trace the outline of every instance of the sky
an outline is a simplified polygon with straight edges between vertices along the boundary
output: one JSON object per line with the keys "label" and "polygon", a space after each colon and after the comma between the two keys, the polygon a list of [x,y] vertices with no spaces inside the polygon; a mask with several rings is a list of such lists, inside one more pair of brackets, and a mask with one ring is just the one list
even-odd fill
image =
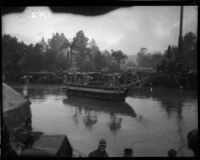
{"label": "sky", "polygon": [[[78,31],[83,30],[85,34],[90,40],[93,38],[100,49],[101,50],[121,50],[128,55],[135,55],[143,47],[147,48],[149,52],[154,52],[159,51],[163,53],[169,45],[177,45],[178,41],[180,16],[180,6],[136,6],[132,7],[123,7],[112,11],[106,14],[98,16],[87,16],[65,13],[52,13],[48,7],[27,7],[22,13],[14,14],[9,14],[2,16],[2,34],[9,34],[16,37],[20,41],[22,41],[27,44],[40,42],[43,36],[46,41],[51,38],[53,33],[63,33],[68,39],[72,39]],[[184,6],[183,27],[183,35],[188,32],[192,32],[197,33],[197,6]]]}

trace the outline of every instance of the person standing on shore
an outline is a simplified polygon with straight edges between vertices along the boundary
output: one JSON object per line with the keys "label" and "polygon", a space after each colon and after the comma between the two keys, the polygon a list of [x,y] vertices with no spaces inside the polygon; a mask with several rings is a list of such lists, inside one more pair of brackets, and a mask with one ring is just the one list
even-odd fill
{"label": "person standing on shore", "polygon": [[133,157],[133,152],[132,148],[125,148],[124,151],[124,157]]}
{"label": "person standing on shore", "polygon": [[89,154],[89,157],[108,157],[108,155],[105,149],[106,149],[106,141],[103,139],[102,138],[99,142],[99,144],[98,149],[94,151]]}
{"label": "person standing on shore", "polygon": [[168,152],[168,157],[177,157],[177,151],[173,149],[170,149]]}

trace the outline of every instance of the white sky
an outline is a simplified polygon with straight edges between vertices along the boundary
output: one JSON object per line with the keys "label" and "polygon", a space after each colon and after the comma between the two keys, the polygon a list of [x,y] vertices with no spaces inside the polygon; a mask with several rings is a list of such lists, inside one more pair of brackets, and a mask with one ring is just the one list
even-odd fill
{"label": "white sky", "polygon": [[[52,33],[64,33],[68,39],[72,39],[79,30],[83,30],[86,36],[90,39],[94,38],[97,44],[101,50],[107,49],[122,50],[125,54],[130,55],[137,54],[141,47],[146,47],[150,52],[155,51],[162,51],[166,50],[169,44],[177,45],[178,41],[180,13],[180,6],[137,6],[135,7],[127,7],[115,10],[100,16],[85,16],[69,14],[57,14],[53,13],[46,7],[28,7],[23,13],[6,15],[2,17],[2,34],[9,34],[16,37],[20,40],[27,44],[39,42],[43,36],[46,40],[52,37]],[[187,32],[191,31],[197,34],[197,6],[184,6],[183,35]],[[42,13],[40,15],[36,13]]]}

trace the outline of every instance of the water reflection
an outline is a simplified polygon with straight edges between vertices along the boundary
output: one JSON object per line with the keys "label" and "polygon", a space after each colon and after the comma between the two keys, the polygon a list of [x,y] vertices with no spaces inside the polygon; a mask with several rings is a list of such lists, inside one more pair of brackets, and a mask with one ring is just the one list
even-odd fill
{"label": "water reflection", "polygon": [[197,91],[192,90],[188,90],[176,89],[138,89],[140,90],[135,89],[134,94],[133,92],[132,97],[141,98],[141,99],[150,98],[157,101],[161,103],[160,107],[166,111],[168,117],[171,118],[172,115],[176,114],[176,119],[177,133],[179,138],[179,142],[178,151],[180,156],[184,156],[184,146],[188,146],[186,145],[187,143],[185,138],[185,134],[182,129],[184,124],[183,114],[183,110],[185,102],[193,102],[196,98],[197,100]]}
{"label": "water reflection", "polygon": [[78,120],[82,113],[83,117],[83,122],[86,128],[91,130],[93,125],[94,125],[98,122],[98,118],[97,113],[102,112],[110,115],[110,121],[108,124],[108,126],[113,133],[114,135],[121,127],[122,117],[119,117],[119,115],[123,115],[132,117],[136,117],[137,116],[135,112],[128,103],[122,102],[115,102],[100,100],[86,98],[74,97],[70,97],[63,100],[63,103],[69,106],[71,106],[75,107],[75,113],[72,118],[77,126],[78,124]]}
{"label": "water reflection", "polygon": [[115,133],[121,128],[122,118],[123,117],[119,117],[115,114],[111,114],[110,117],[110,121],[108,125],[113,134],[117,134]]}
{"label": "water reflection", "polygon": [[13,86],[19,93],[24,94],[24,92],[27,92],[30,98],[33,99],[40,99],[40,101],[44,101],[47,95],[52,95],[56,96],[63,95],[62,88],[59,86],[55,86],[51,85],[53,86],[43,85],[19,85],[17,86]]}
{"label": "water reflection", "polygon": [[79,123],[79,115],[81,115],[80,110],[79,112],[78,108],[75,107],[75,112],[72,116],[72,119],[75,123],[77,127]]}
{"label": "water reflection", "polygon": [[155,88],[152,90],[151,88],[147,88],[139,89],[136,88],[132,94],[131,96],[133,97],[142,99],[151,98],[156,101],[158,101],[162,104],[160,106],[165,110],[169,118],[174,111],[178,112],[177,113],[177,117],[178,119],[182,119],[182,111],[183,105],[186,99],[189,101],[194,99],[194,97],[197,97],[197,91],[185,90],[184,91],[180,89],[167,89]]}
{"label": "water reflection", "polygon": [[[159,136],[166,132],[164,138],[160,138],[149,141],[138,143],[134,147],[135,151],[134,156],[166,156],[167,151],[172,148],[176,149],[181,156],[190,155],[185,151],[187,147],[186,135],[189,131],[197,126],[197,93],[194,91],[190,91],[175,89],[159,89],[153,88],[152,90],[146,88],[134,89],[132,97],[127,97],[126,102],[115,102],[75,97],[67,97],[64,91],[60,86],[44,85],[28,85],[28,87],[20,86],[13,87],[21,93],[23,93],[23,90],[28,93],[32,103],[31,107],[33,116],[33,128],[42,130],[47,134],[65,134],[70,138],[73,145],[77,147],[81,151],[88,154],[96,144],[95,140],[104,137],[109,137],[108,151],[114,156],[119,154],[119,150],[121,150],[133,141],[136,142],[153,137]],[[138,112],[136,116],[135,110]]]}
{"label": "water reflection", "polygon": [[91,129],[93,125],[97,123],[98,119],[97,121],[97,114],[95,112],[87,111],[86,110],[85,116],[84,114],[83,121],[84,123],[86,128]]}
{"label": "water reflection", "polygon": [[115,114],[119,114],[132,117],[136,117],[136,114],[134,110],[128,103],[124,102],[107,101],[94,99],[85,98],[77,97],[68,97],[70,98],[63,99],[63,103],[66,104],[68,104],[70,106],[74,106],[79,108],[80,109],[84,109],[84,111],[88,111],[103,112],[111,115]]}
{"label": "water reflection", "polygon": [[45,99],[45,96],[47,92],[46,92],[44,88],[39,88],[41,87],[36,88],[28,85],[26,85],[22,87],[14,87],[16,91],[17,91],[23,95],[26,91],[27,92],[30,98],[35,99]]}

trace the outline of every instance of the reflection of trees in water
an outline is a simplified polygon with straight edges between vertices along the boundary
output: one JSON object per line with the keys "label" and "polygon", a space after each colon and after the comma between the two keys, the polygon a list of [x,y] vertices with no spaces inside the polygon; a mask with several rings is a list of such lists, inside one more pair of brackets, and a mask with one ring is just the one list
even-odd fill
{"label": "reflection of trees in water", "polygon": [[114,133],[112,134],[116,134],[116,133],[121,127],[122,118],[117,116],[116,114],[110,114],[110,120],[109,125],[108,123],[110,130]]}
{"label": "reflection of trees in water", "polygon": [[[84,98],[76,97],[70,97],[66,99],[63,99],[63,103],[68,105],[69,106],[75,106],[75,108],[79,111],[81,111],[80,114],[83,115],[83,122],[86,128],[91,129],[93,125],[97,123],[98,120],[97,113],[105,113],[111,115],[110,120],[110,121],[108,124],[111,131],[115,132],[121,128],[121,126],[122,118],[121,118],[115,115],[124,115],[132,117],[136,118],[135,117],[137,116],[134,110],[128,103],[124,102],[116,102],[100,100]],[[78,117],[77,110],[73,116],[74,121],[78,121],[76,120],[80,118],[77,118],[77,115]],[[74,122],[77,123],[79,122]]]}
{"label": "reflection of trees in water", "polygon": [[161,101],[161,106],[164,110],[165,109],[166,112],[169,117],[171,117],[171,114],[176,111],[177,113],[177,118],[182,119],[182,112],[183,102],[179,99],[175,99],[171,97],[172,98],[167,99],[169,98],[165,99],[163,98]]}
{"label": "reflection of trees in water", "polygon": [[63,103],[68,105],[71,106],[75,106],[79,109],[81,109],[85,111],[90,111],[106,113],[110,114],[114,113],[117,114],[124,115],[132,117],[136,117],[136,114],[134,110],[128,103],[124,102],[116,102],[100,100],[84,98],[76,97],[71,97],[67,99],[63,99]]}
{"label": "reflection of trees in water", "polygon": [[[180,140],[179,143],[180,143],[178,148],[180,156],[181,155],[183,155],[183,148],[185,145],[185,137],[183,136],[182,129],[182,120],[183,118],[182,113],[184,100],[188,99],[186,98],[191,98],[192,95],[188,94],[188,92],[183,92],[180,90],[175,91],[171,90],[166,90],[166,92],[161,90],[160,92],[154,92],[152,93],[152,97],[156,99],[156,100],[161,102],[161,105],[160,105],[166,112],[169,118],[173,112],[177,114],[176,119],[177,117],[177,121],[178,135]],[[185,93],[187,94],[184,94]]]}
{"label": "reflection of trees in water", "polygon": [[80,114],[78,109],[76,108],[78,107],[74,107],[75,111],[75,113],[76,114],[72,115],[72,119],[75,123],[77,126],[79,123],[79,116]]}
{"label": "reflection of trees in water", "polygon": [[29,86],[22,86],[24,87],[16,88],[17,91],[23,95],[24,92],[27,92],[30,98],[37,99],[35,98],[40,99],[44,99],[45,97],[45,89],[43,88],[44,89],[40,88],[32,88]]}
{"label": "reflection of trees in water", "polygon": [[84,111],[81,107],[73,106],[73,108],[75,112],[72,116],[72,119],[75,123],[77,126],[79,124],[79,120],[82,115],[84,115]]}
{"label": "reflection of trees in water", "polygon": [[178,134],[180,138],[180,144],[178,150],[179,148],[179,153],[182,157],[183,155],[183,148],[185,145],[186,139],[187,138],[183,136],[182,129],[182,116],[180,119],[178,116],[177,120],[178,132]]}
{"label": "reflection of trees in water", "polygon": [[182,125],[183,124],[184,124],[182,120],[183,120],[182,114],[182,110],[183,104],[181,103],[180,102],[177,106],[177,120],[178,134],[180,138],[180,144],[178,150],[179,148],[179,152],[180,156],[184,156],[183,153],[184,155],[183,150],[184,146],[186,146],[186,137],[183,136]]}
{"label": "reflection of trees in water", "polygon": [[182,112],[183,102],[186,100],[196,99],[197,97],[197,92],[190,90],[172,89],[153,88],[152,92],[150,89],[151,88],[144,88],[138,89],[136,88],[133,93],[132,96],[134,97],[145,98],[143,99],[152,98],[156,100],[161,102],[161,105],[160,105],[167,113],[170,118],[171,114],[171,113],[176,111],[180,119],[182,116]]}
{"label": "reflection of trees in water", "polygon": [[183,121],[182,111],[184,106],[184,102],[191,100],[197,99],[197,92],[195,91],[190,90],[172,89],[155,89],[155,87],[152,91],[152,93],[150,90],[146,89],[135,90],[133,95],[131,96],[138,97],[146,99],[147,98],[152,98],[156,100],[157,101],[161,102],[160,108],[161,106],[166,112],[169,117],[170,117],[172,113],[176,113],[177,122],[177,126],[178,130],[177,131],[179,142],[178,153],[179,151],[180,156],[184,156],[184,150],[183,150],[186,145],[187,142],[182,129],[184,124]]}
{"label": "reflection of trees in water", "polygon": [[63,93],[61,88],[55,86],[51,86],[45,85],[46,86],[34,85],[28,85],[25,87],[26,86],[17,87],[15,88],[14,86],[15,89],[22,94],[25,88],[27,88],[28,93],[30,97],[30,98],[37,99],[45,99],[45,96],[48,95],[54,95],[59,96],[57,95],[62,95]]}
{"label": "reflection of trees in water", "polygon": [[86,109],[85,114],[83,118],[83,123],[84,123],[86,128],[91,129],[93,125],[97,123],[98,119],[97,121],[97,116],[96,112],[92,112],[88,110],[87,111]]}

